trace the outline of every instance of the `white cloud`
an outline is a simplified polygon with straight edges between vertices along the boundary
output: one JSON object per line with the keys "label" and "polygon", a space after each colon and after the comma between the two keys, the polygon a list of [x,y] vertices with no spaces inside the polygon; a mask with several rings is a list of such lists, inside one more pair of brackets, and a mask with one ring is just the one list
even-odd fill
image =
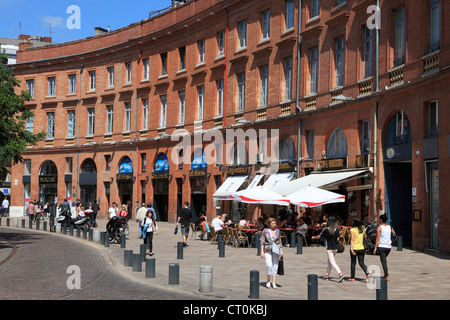
{"label": "white cloud", "polygon": [[52,28],[59,27],[65,27],[65,22],[64,18],[61,17],[45,16],[42,20],[46,27],[50,24],[51,24]]}

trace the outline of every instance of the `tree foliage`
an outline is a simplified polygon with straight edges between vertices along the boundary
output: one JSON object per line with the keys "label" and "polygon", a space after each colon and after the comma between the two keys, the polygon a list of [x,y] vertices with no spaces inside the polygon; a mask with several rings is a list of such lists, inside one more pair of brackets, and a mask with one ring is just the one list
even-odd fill
{"label": "tree foliage", "polygon": [[16,94],[16,88],[20,88],[20,81],[16,79],[13,73],[7,65],[7,55],[0,55],[0,165],[13,161],[16,163],[23,161],[22,155],[28,145],[35,145],[46,137],[44,132],[36,134],[31,133],[25,129],[25,123],[27,119],[34,116],[33,112],[26,108],[25,102],[30,100],[31,98],[28,92],[22,90],[20,94]]}

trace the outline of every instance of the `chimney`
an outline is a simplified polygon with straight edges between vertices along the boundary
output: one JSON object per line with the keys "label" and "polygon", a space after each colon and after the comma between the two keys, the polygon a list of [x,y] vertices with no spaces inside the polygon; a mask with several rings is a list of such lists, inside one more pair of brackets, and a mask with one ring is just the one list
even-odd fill
{"label": "chimney", "polygon": [[108,33],[108,30],[105,29],[100,27],[96,27],[94,28],[95,30],[95,36],[102,35]]}
{"label": "chimney", "polygon": [[172,8],[175,8],[188,2],[188,0],[172,0]]}
{"label": "chimney", "polygon": [[25,51],[29,48],[33,47],[33,44],[28,40],[23,41],[25,42],[19,43],[19,51]]}

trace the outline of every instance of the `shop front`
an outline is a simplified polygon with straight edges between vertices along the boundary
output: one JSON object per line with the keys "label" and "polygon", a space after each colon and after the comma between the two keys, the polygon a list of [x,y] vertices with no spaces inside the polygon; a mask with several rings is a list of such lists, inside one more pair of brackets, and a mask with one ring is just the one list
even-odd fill
{"label": "shop front", "polygon": [[386,211],[390,223],[396,231],[403,239],[403,245],[408,247],[412,245],[412,137],[409,119],[404,111],[400,110],[390,120],[386,134],[384,144],[384,165],[386,189],[385,193]]}
{"label": "shop front", "polygon": [[223,183],[216,191],[213,196],[215,201],[221,200],[221,213],[226,213],[230,217],[232,221],[239,221],[242,214],[247,214],[248,205],[239,201],[231,200],[230,195],[237,191],[245,189],[248,187],[249,169],[249,165],[238,165],[236,166],[230,166],[225,169],[227,177]]}
{"label": "shop front", "polygon": [[94,160],[90,159],[86,159],[81,166],[81,172],[79,177],[80,191],[80,200],[86,208],[91,201],[92,203],[96,200],[97,194],[97,169]]}
{"label": "shop front", "polygon": [[131,160],[127,155],[120,161],[119,172],[117,175],[116,180],[118,185],[118,189],[119,197],[121,203],[126,205],[128,201],[132,201],[133,189],[134,180],[133,173],[133,165]]}
{"label": "shop front", "polygon": [[189,172],[189,176],[191,191],[191,199],[192,221],[196,221],[196,218],[200,216],[202,212],[206,214],[207,198],[207,181],[208,177],[207,168],[207,161],[206,156],[202,148],[195,150],[191,166],[191,170]]}
{"label": "shop front", "polygon": [[170,169],[168,157],[165,153],[160,153],[157,158],[152,175],[153,191],[153,206],[155,210],[157,217],[157,221],[168,221],[169,190],[169,169]]}
{"label": "shop front", "polygon": [[[57,193],[58,173],[57,168],[54,162],[50,160],[44,162],[41,168],[39,176],[39,200],[37,200],[43,204],[48,202],[52,204],[56,204],[58,200],[57,197]],[[30,200],[33,201],[34,199]]]}

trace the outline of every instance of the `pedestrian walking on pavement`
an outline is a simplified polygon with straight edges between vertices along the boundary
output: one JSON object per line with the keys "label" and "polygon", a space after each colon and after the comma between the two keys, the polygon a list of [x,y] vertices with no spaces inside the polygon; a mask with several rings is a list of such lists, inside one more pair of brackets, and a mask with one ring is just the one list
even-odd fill
{"label": "pedestrian walking on pavement", "polygon": [[118,211],[116,202],[113,202],[111,207],[110,207],[108,211],[109,215],[110,220],[111,219],[116,216],[117,216],[117,211]]}
{"label": "pedestrian walking on pavement", "polygon": [[365,230],[362,225],[361,220],[354,217],[351,232],[350,252],[351,264],[351,278],[347,281],[355,281],[355,276],[356,258],[360,266],[363,270],[365,274],[367,281],[370,275],[364,262],[365,254],[364,242]]}
{"label": "pedestrian walking on pavement", "polygon": [[180,225],[181,232],[183,241],[183,245],[184,247],[188,246],[187,243],[188,235],[189,233],[190,221],[192,217],[192,212],[189,205],[189,202],[184,202],[184,206],[178,216],[177,223],[177,225]]}
{"label": "pedestrian walking on pavement", "polygon": [[36,213],[36,199],[28,204],[27,210],[29,217],[29,221],[32,222]]}
{"label": "pedestrian walking on pavement", "polygon": [[143,237],[143,243],[149,245],[149,253],[151,257],[153,254],[152,250],[153,248],[153,237],[154,233],[156,236],[156,226],[154,216],[154,214],[152,210],[147,210],[146,216],[145,217],[141,224],[142,231]]}
{"label": "pedestrian walking on pavement", "polygon": [[335,260],[336,253],[337,253],[339,237],[340,235],[340,231],[336,224],[335,216],[330,216],[327,222],[327,226],[319,235],[311,237],[314,239],[319,239],[323,238],[326,240],[327,252],[327,258],[328,256],[327,265],[327,271],[325,275],[324,280],[329,280],[329,276],[332,268],[339,274],[338,282],[342,282],[344,278],[343,274],[341,270],[337,264]]}
{"label": "pedestrian walking on pavement", "polygon": [[100,206],[98,205],[97,200],[94,200],[93,204],[92,205],[92,220],[94,224],[93,226],[96,227],[98,226],[97,221],[96,223],[97,217],[97,215],[100,210]]}
{"label": "pedestrian walking on pavement", "polygon": [[278,288],[277,287],[276,282],[276,275],[277,275],[280,258],[283,257],[283,251],[280,231],[277,228],[276,221],[274,218],[270,218],[267,223],[268,228],[264,229],[261,235],[260,242],[261,240],[261,258],[265,259],[267,275],[267,280],[266,287],[271,289],[271,284],[274,289]]}
{"label": "pedestrian walking on pavement", "polygon": [[142,222],[145,218],[146,214],[148,210],[144,205],[140,207],[136,214],[136,222],[138,223],[139,233],[139,237],[140,239],[143,238],[142,230],[141,226]]}
{"label": "pedestrian walking on pavement", "polygon": [[390,226],[386,224],[387,220],[387,215],[380,215],[380,224],[377,230],[377,236],[374,251],[373,250],[374,256],[378,252],[380,256],[380,260],[383,268],[384,274],[384,278],[388,281],[390,280],[388,272],[387,257],[391,250],[392,245],[391,244],[391,235],[396,232]]}

